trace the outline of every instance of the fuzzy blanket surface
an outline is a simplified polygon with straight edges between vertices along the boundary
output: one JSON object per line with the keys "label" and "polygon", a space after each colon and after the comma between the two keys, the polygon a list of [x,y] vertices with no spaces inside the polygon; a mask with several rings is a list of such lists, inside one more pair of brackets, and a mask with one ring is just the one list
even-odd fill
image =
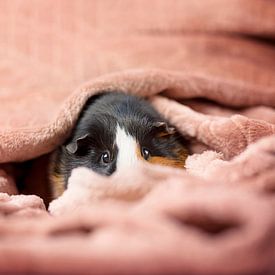
{"label": "fuzzy blanket surface", "polygon": [[[164,0],[56,1],[15,1],[1,0],[0,5],[0,27],[0,103],[0,273],[127,274],[275,274],[275,41],[275,5],[274,1],[246,0],[168,1]],[[89,97],[100,92],[118,90],[144,97],[187,138],[191,140],[190,151],[185,170],[157,166],[141,162],[135,171],[122,171],[106,178],[84,168],[74,169],[67,188],[61,197],[51,202],[47,210],[42,198],[46,188],[48,155],[69,136],[82,108]],[[23,180],[29,184],[28,194],[20,194],[18,187]],[[31,173],[23,174],[27,166]]]}

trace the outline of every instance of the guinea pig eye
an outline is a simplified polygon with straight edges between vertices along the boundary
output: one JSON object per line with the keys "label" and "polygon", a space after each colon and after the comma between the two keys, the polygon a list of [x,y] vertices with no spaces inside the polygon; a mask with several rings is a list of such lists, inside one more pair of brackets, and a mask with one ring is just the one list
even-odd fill
{"label": "guinea pig eye", "polygon": [[107,164],[111,162],[111,157],[109,152],[108,151],[104,152],[101,156],[101,162],[105,164]]}
{"label": "guinea pig eye", "polygon": [[151,155],[149,150],[147,148],[143,147],[141,151],[142,155],[145,160],[148,160],[150,156]]}

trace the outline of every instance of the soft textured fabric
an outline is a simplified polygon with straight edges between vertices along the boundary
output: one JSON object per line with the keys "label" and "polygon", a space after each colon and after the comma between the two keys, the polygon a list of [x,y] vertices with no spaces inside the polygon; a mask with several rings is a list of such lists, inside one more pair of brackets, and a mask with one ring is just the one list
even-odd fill
{"label": "soft textured fabric", "polygon": [[[83,0],[15,1],[1,0],[0,5],[0,192],[0,273],[125,274],[273,274],[275,270],[275,217],[274,212],[275,162],[275,5],[273,1],[251,0],[207,0],[203,1],[161,0],[97,0]],[[28,184],[28,193],[42,195],[46,188],[48,155],[68,137],[86,100],[97,92],[117,90],[146,97],[191,143],[185,171],[141,162],[134,171],[122,171],[109,177],[102,177],[84,168],[74,170],[67,189],[62,196],[50,203],[48,212],[40,196],[19,194],[16,183],[20,185],[25,167],[31,170],[24,179]],[[25,164],[19,162],[34,160]]]}

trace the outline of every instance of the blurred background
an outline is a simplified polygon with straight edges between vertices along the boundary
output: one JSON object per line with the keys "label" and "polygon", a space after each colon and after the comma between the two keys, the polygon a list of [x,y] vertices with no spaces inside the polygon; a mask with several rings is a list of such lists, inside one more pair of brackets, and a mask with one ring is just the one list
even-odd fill
{"label": "blurred background", "polygon": [[[26,127],[26,117],[21,120],[21,109],[28,108],[30,113],[28,123],[33,126],[37,123],[34,114],[50,111],[52,115],[56,113],[61,102],[79,86],[85,82],[105,74],[129,69],[150,68],[193,72],[230,81],[236,81],[265,88],[274,87],[275,57],[274,43],[275,35],[275,2],[270,0],[196,0],[190,1],[176,0],[48,0],[0,0],[0,88],[1,114],[11,112],[11,118],[2,122],[5,127]],[[5,107],[5,100],[10,100],[10,92],[14,95],[15,104],[13,110],[10,105]],[[47,110],[41,110],[44,100],[48,100]],[[25,98],[16,98],[21,93],[25,93]],[[32,97],[32,106],[28,102],[28,97]],[[45,116],[45,122],[50,118]],[[51,91],[55,92],[54,98]]]}

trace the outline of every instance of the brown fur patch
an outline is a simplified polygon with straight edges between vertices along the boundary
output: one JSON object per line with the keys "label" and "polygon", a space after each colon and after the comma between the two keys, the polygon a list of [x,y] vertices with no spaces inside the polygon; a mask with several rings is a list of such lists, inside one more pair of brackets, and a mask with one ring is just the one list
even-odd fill
{"label": "brown fur patch", "polygon": [[56,198],[60,196],[65,190],[65,185],[64,178],[59,174],[53,174],[49,176],[51,177],[50,178],[52,194],[53,198]]}
{"label": "brown fur patch", "polygon": [[[187,159],[188,154],[187,149],[183,148],[185,147],[179,146],[181,147],[177,147],[174,152],[177,156],[175,158],[171,158],[158,156],[151,156],[147,161],[153,164],[157,164],[161,165],[174,167],[177,168],[184,168],[186,157]],[[144,160],[144,158],[142,157],[139,145],[138,145],[136,149],[136,152],[138,159]]]}
{"label": "brown fur patch", "polygon": [[54,153],[50,160],[49,171],[49,176],[51,193],[52,199],[54,199],[60,196],[65,190],[65,182],[64,177],[60,174],[61,173],[55,172],[60,170],[58,166],[61,164],[57,162],[56,157],[56,153]]}
{"label": "brown fur patch", "polygon": [[165,157],[153,156],[148,159],[148,162],[155,164],[163,165],[168,166],[170,166],[178,168],[184,168],[185,161],[181,159],[173,159]]}

